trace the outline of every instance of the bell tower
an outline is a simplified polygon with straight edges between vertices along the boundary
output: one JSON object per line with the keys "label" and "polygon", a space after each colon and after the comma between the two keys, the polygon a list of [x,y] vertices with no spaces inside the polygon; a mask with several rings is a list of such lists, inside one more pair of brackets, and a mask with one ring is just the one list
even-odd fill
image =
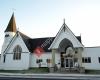
{"label": "bell tower", "polygon": [[16,24],[15,20],[14,13],[13,13],[9,22],[5,31],[3,32],[5,33],[4,42],[2,48],[2,54],[4,52],[11,40],[14,36],[17,30],[16,29]]}

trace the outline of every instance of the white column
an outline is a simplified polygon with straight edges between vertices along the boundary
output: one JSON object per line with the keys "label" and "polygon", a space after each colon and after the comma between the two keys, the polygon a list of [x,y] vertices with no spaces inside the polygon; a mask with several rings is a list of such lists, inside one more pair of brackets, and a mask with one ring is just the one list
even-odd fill
{"label": "white column", "polygon": [[52,49],[52,67],[56,66],[55,65],[55,55],[56,49]]}

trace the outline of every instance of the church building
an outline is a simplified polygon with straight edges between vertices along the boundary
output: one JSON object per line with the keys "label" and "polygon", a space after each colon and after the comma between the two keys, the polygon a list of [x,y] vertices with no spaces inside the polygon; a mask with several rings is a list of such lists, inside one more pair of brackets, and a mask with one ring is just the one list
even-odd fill
{"label": "church building", "polygon": [[71,70],[76,71],[83,72],[86,70],[100,70],[100,47],[86,47],[82,44],[81,37],[82,36],[75,36],[74,34],[69,28],[66,24],[65,21],[62,25],[60,29],[56,35],[57,36],[52,37],[38,38],[31,38],[21,32],[16,29],[16,24],[15,20],[14,13],[13,13],[11,18],[5,31],[3,32],[5,33],[4,42],[2,47],[1,54],[0,69],[5,70],[27,70],[30,68],[36,68],[45,67],[49,68],[51,72],[58,71],[66,71]]}

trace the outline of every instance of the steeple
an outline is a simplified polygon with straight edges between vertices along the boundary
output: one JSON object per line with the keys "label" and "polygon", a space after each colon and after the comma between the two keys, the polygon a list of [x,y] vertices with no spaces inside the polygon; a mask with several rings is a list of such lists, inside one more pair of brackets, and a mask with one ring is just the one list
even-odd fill
{"label": "steeple", "polygon": [[16,32],[16,24],[15,20],[14,13],[13,13],[11,18],[5,31],[6,32]]}

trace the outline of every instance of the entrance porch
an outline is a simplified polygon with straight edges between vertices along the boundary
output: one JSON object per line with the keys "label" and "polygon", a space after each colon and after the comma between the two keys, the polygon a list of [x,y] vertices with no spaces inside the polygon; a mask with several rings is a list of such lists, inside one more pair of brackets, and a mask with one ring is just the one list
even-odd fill
{"label": "entrance porch", "polygon": [[[74,73],[79,72],[83,73],[84,72],[84,68],[82,66],[82,54],[81,56],[82,52],[82,48],[77,48],[73,47],[73,45],[70,40],[67,39],[63,39],[60,43],[58,49],[52,49],[52,68],[54,68],[54,72],[76,72]],[[55,53],[57,53],[58,52],[60,56],[60,64],[59,62],[60,66],[58,69],[57,65],[59,65],[55,63]]]}
{"label": "entrance porch", "polygon": [[65,54],[61,53],[61,66],[58,70],[57,72],[70,73],[84,73],[84,68],[80,66],[79,62],[79,58],[78,57],[77,58],[75,54],[73,55],[68,54],[68,55],[64,53]]}

